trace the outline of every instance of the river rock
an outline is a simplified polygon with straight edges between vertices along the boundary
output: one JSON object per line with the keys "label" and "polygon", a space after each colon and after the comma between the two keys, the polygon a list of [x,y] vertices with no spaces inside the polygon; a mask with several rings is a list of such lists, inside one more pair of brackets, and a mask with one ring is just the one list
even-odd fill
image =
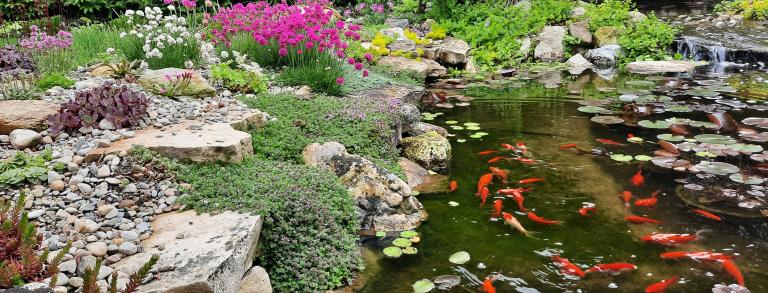
{"label": "river rock", "polygon": [[307,165],[319,167],[334,172],[356,201],[358,209],[358,216],[362,229],[370,229],[378,231],[398,231],[415,229],[427,218],[427,214],[421,203],[415,197],[411,196],[410,186],[392,173],[375,165],[370,161],[360,156],[347,153],[344,146],[336,142],[329,142],[323,144],[313,143],[307,146],[302,153],[302,157]]}
{"label": "river rock", "polygon": [[625,53],[622,47],[618,45],[607,45],[594,49],[588,50],[584,57],[588,60],[595,65],[601,66],[613,66],[619,58],[622,58],[625,54]]}
{"label": "river rock", "polygon": [[424,76],[438,78],[447,75],[447,69],[435,61],[430,59],[422,58],[420,60],[410,59],[404,57],[390,56],[384,56],[378,61],[378,65],[389,67],[396,72],[404,72],[411,71]]}
{"label": "river rock", "polygon": [[140,74],[138,82],[142,87],[157,94],[159,93],[159,88],[162,84],[167,83],[166,76],[175,76],[190,71],[193,73],[189,85],[184,88],[178,95],[181,96],[204,97],[209,97],[216,96],[216,91],[199,72],[192,70],[173,68],[163,68],[165,69],[153,70],[146,70]]}
{"label": "river rock", "polygon": [[51,102],[39,100],[10,100],[4,101],[0,100],[0,126],[0,134],[8,134],[17,129],[43,130],[47,128],[47,117],[57,113],[60,108],[59,104]]}
{"label": "river rock", "polygon": [[576,54],[570,58],[566,61],[566,65],[568,65],[569,71],[572,74],[579,74],[585,70],[592,68],[593,64],[591,63],[585,58],[580,54]]}
{"label": "river rock", "polygon": [[595,31],[594,35],[595,41],[597,46],[601,47],[607,45],[618,44],[619,31],[618,28],[610,26],[603,26],[605,27],[600,27]]}
{"label": "river rock", "polygon": [[537,38],[538,40],[538,44],[534,50],[534,57],[539,60],[546,62],[559,62],[564,56],[564,52],[565,48],[563,42],[566,32],[565,26],[545,26],[539,34]]}
{"label": "river rock", "polygon": [[468,63],[468,55],[471,47],[462,39],[452,37],[448,37],[443,40],[435,41],[425,48],[425,57],[431,59],[435,60],[442,64],[451,65],[460,65]]}
{"label": "river rock", "polygon": [[42,139],[42,135],[34,130],[26,129],[16,129],[11,132],[9,136],[10,142],[13,147],[19,150],[22,150],[27,148],[31,148],[36,146],[40,143]]}
{"label": "river rock", "polygon": [[589,28],[589,25],[587,21],[580,21],[569,24],[569,33],[573,36],[581,40],[582,43],[591,44],[593,40],[592,34]]}
{"label": "river rock", "polygon": [[403,156],[421,165],[430,170],[438,171],[447,169],[450,165],[451,157],[451,146],[448,140],[435,131],[431,131],[418,136],[404,138],[401,142],[403,151]]}
{"label": "river rock", "polygon": [[412,190],[421,193],[419,194],[439,193],[448,191],[449,179],[447,176],[440,174],[431,174],[429,171],[412,161],[402,157],[398,159],[398,164],[406,175],[407,181]]}
{"label": "river rock", "polygon": [[431,131],[435,131],[443,137],[447,137],[449,133],[445,128],[435,125],[423,122],[417,122],[412,124],[411,124],[409,128],[406,132],[412,136],[416,136],[424,134]]}
{"label": "river rock", "polygon": [[237,293],[271,293],[273,292],[271,284],[270,279],[265,269],[259,266],[254,266],[248,271],[239,286]]}
{"label": "river rock", "polygon": [[627,69],[632,73],[649,74],[669,72],[690,72],[697,66],[707,64],[702,62],[688,61],[675,60],[673,61],[638,61],[632,62],[627,65]]}
{"label": "river rock", "polygon": [[[251,266],[256,250],[262,222],[261,217],[242,214],[229,211],[214,215],[208,214],[197,214],[194,210],[180,213],[176,212],[156,216],[152,224],[154,230],[152,236],[142,242],[144,251],[122,259],[113,266],[118,271],[130,274],[136,271],[153,255],[161,255],[155,268],[171,268],[171,270],[153,273],[157,280],[140,286],[139,292],[208,292],[212,293],[237,292],[243,277]],[[175,237],[180,233],[186,236],[182,238]]]}

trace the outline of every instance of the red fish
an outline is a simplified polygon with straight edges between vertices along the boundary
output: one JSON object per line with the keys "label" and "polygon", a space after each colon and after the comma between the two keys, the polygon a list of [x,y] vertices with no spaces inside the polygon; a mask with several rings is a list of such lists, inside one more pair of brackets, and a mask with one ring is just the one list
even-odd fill
{"label": "red fish", "polygon": [[630,133],[628,133],[627,136],[629,138],[633,138],[636,136]]}
{"label": "red fish", "polygon": [[595,140],[603,144],[612,145],[619,145],[617,146],[624,145],[622,144],[610,139],[597,139]]}
{"label": "red fish", "polygon": [[452,180],[449,185],[449,192],[453,192],[458,189],[458,184],[456,180]]}
{"label": "red fish", "polygon": [[724,254],[720,253],[715,253],[704,251],[698,252],[676,251],[669,252],[663,253],[660,256],[662,259],[675,260],[675,259],[688,258],[698,261],[707,261],[711,262],[716,261],[730,259],[730,257]]}
{"label": "red fish", "polygon": [[538,216],[532,212],[527,212],[527,214],[528,218],[534,222],[541,224],[548,225],[557,225],[561,224],[561,221],[556,220],[552,220],[544,218]]}
{"label": "red fish", "polygon": [[561,149],[565,149],[576,148],[577,146],[577,144],[575,143],[568,143],[570,144],[565,144],[560,146],[559,148]]}
{"label": "red fish", "polygon": [[531,188],[505,188],[497,191],[497,194],[504,195],[512,195],[516,193],[518,193],[527,192],[531,190]]}
{"label": "red fish", "polygon": [[579,209],[578,212],[581,216],[589,216],[589,212],[596,213],[597,209],[595,206],[587,206]]}
{"label": "red fish", "polygon": [[502,147],[509,150],[514,150],[515,148],[515,147],[511,145],[506,143],[502,143],[501,146]]}
{"label": "red fish", "polygon": [[631,177],[630,182],[635,186],[639,186],[643,185],[645,180],[643,175],[642,174],[642,170],[638,170],[636,174]]}
{"label": "red fish", "polygon": [[660,233],[649,234],[640,238],[644,241],[668,246],[687,243],[698,239],[697,234],[682,234]]}
{"label": "red fish", "polygon": [[490,163],[495,163],[503,159],[511,159],[510,157],[500,156],[496,156],[498,157],[494,157],[488,160],[487,163],[492,164]]}
{"label": "red fish", "polygon": [[522,142],[516,142],[516,147],[523,153],[528,151],[528,149],[526,145]]}
{"label": "red fish", "polygon": [[637,206],[650,207],[655,205],[658,201],[657,196],[659,193],[659,191],[656,191],[652,193],[650,198],[643,199],[639,199],[635,201],[635,205]]}
{"label": "red fish", "polygon": [[517,158],[518,161],[524,164],[535,164],[536,162],[535,160],[527,158]]}
{"label": "red fish", "polygon": [[722,218],[712,213],[699,209],[692,209],[691,211],[698,214],[710,219],[718,221],[721,221],[722,219]]}
{"label": "red fish", "polygon": [[722,266],[725,271],[734,278],[739,285],[744,286],[744,278],[742,274],[736,265],[732,260],[728,259],[723,259],[725,260],[721,260]]}
{"label": "red fish", "polygon": [[491,215],[494,217],[500,217],[503,206],[503,201],[500,199],[496,199],[494,202],[494,213]]}
{"label": "red fish", "polygon": [[495,150],[484,150],[486,151],[482,151],[477,154],[480,155],[488,155],[493,154],[499,152]]}
{"label": "red fish", "polygon": [[586,271],[586,273],[601,272],[608,273],[613,275],[617,275],[623,272],[630,271],[637,269],[637,266],[629,263],[611,263],[607,264],[599,264],[594,266]]}
{"label": "red fish", "polygon": [[661,223],[661,221],[645,217],[633,215],[629,215],[624,218],[629,222],[637,224],[648,223],[652,223],[656,224]]}
{"label": "red fish", "polygon": [[502,180],[502,182],[507,182],[507,171],[499,168],[493,167],[489,167],[489,169],[494,176],[495,176]]}
{"label": "red fish", "polygon": [[629,208],[631,199],[633,197],[631,192],[629,191],[623,191],[621,195],[621,197],[624,203],[625,207],[625,208]]}
{"label": "red fish", "polygon": [[477,191],[476,195],[480,195],[481,192],[483,188],[488,186],[491,182],[493,178],[493,174],[492,173],[488,173],[481,176],[478,181]]}
{"label": "red fish", "polygon": [[671,285],[675,283],[679,280],[679,276],[674,276],[670,278],[650,285],[645,289],[645,293],[664,293],[667,288]]}
{"label": "red fish", "polygon": [[487,278],[483,281],[482,290],[483,292],[490,293],[496,293],[496,290],[492,283],[494,282],[495,278]]}
{"label": "red fish", "polygon": [[520,184],[529,184],[538,182],[542,182],[545,180],[542,178],[526,178],[528,179],[523,179],[517,182]]}
{"label": "red fish", "polygon": [[558,266],[563,274],[574,276],[583,277],[586,275],[579,267],[572,263],[566,258],[563,258],[557,255],[551,257],[556,266]]}
{"label": "red fish", "polygon": [[523,204],[525,198],[524,197],[522,194],[523,193],[516,192],[510,195],[515,199],[515,200],[517,204],[520,211],[525,212],[527,211]]}
{"label": "red fish", "polygon": [[481,207],[485,205],[487,198],[489,194],[490,193],[488,188],[487,187],[483,187],[480,194],[481,200],[482,201],[480,207],[481,205]]}

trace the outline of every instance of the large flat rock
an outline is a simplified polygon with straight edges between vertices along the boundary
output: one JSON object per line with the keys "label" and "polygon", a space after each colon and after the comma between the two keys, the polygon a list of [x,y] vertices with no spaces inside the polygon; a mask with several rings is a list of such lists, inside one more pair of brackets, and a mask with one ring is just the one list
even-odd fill
{"label": "large flat rock", "polygon": [[207,214],[198,215],[193,211],[178,213],[168,213],[156,217],[152,224],[154,231],[152,236],[141,243],[144,248],[143,252],[123,259],[113,266],[116,270],[131,274],[140,268],[152,255],[159,254],[161,258],[153,268],[156,280],[139,287],[139,292],[194,293],[226,293],[237,292],[243,277],[252,265],[262,224],[262,217],[242,214],[229,211],[215,215]]}
{"label": "large flat rock", "polygon": [[693,70],[697,66],[706,65],[706,62],[684,61],[675,60],[677,61],[638,61],[632,62],[627,65],[627,69],[632,73],[647,74],[671,72],[688,72]]}
{"label": "large flat rock", "polygon": [[395,72],[400,73],[410,71],[415,72],[426,77],[433,77],[437,78],[447,76],[447,69],[435,61],[430,59],[423,58],[417,59],[411,59],[403,57],[389,56],[384,56],[379,60],[377,64],[383,66],[388,67]]}
{"label": "large flat rock", "polygon": [[40,131],[47,128],[47,117],[58,112],[60,105],[52,102],[37,100],[9,100],[7,101],[0,101],[0,134],[8,134],[16,129],[31,129]]}

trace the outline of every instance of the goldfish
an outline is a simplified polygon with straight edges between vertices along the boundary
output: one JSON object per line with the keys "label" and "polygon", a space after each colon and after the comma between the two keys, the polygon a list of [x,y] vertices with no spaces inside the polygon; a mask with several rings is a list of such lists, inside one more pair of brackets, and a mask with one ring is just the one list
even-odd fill
{"label": "goldfish", "polygon": [[481,200],[482,201],[480,207],[484,206],[487,198],[489,194],[489,190],[487,187],[483,187],[480,194]]}
{"label": "goldfish", "polygon": [[702,230],[694,234],[683,234],[661,233],[656,233],[644,236],[640,239],[647,242],[670,246],[671,245],[682,244],[690,242],[698,239],[700,233],[707,230]]}
{"label": "goldfish", "polygon": [[690,258],[697,261],[716,261],[721,260],[730,259],[730,257],[724,254],[720,253],[715,253],[704,251],[698,252],[676,251],[666,252],[661,254],[660,257],[663,259],[673,260],[683,258]]}
{"label": "goldfish", "polygon": [[612,145],[622,145],[622,144],[610,139],[597,139],[595,140],[603,144]]}
{"label": "goldfish", "polygon": [[511,145],[506,143],[502,143],[501,146],[502,147],[509,150],[514,150],[515,148],[515,147]]}
{"label": "goldfish", "polygon": [[725,260],[720,260],[722,264],[723,269],[730,275],[734,278],[739,285],[744,286],[744,279],[742,274],[736,265],[732,260],[728,259],[723,259]]}
{"label": "goldfish", "polygon": [[572,263],[566,258],[563,258],[555,254],[552,258],[553,262],[561,269],[561,273],[573,276],[583,277],[586,275],[584,271],[582,271],[579,267]]}
{"label": "goldfish", "polygon": [[576,148],[577,146],[577,144],[575,143],[568,143],[570,144],[565,144],[558,147],[561,149],[565,149]]}
{"label": "goldfish", "polygon": [[496,199],[494,202],[494,213],[491,215],[494,217],[498,217],[502,214],[501,213],[503,206],[503,201],[500,199]]}
{"label": "goldfish", "polygon": [[495,176],[502,180],[502,182],[507,182],[507,171],[504,170],[499,168],[493,167],[489,167],[489,169],[494,176]]}
{"label": "goldfish", "polygon": [[538,182],[542,182],[545,180],[542,178],[526,178],[528,179],[523,179],[517,182],[520,184],[529,184]]}
{"label": "goldfish", "polygon": [[513,215],[509,213],[504,212],[503,211],[502,216],[506,224],[508,224],[525,236],[530,236],[530,232],[527,231]]}
{"label": "goldfish", "polygon": [[481,192],[483,188],[488,186],[491,182],[493,178],[493,174],[492,173],[488,173],[481,176],[478,181],[477,191],[476,195],[480,195]]}
{"label": "goldfish", "polygon": [[648,223],[652,223],[656,224],[661,223],[661,221],[645,217],[633,215],[629,215],[624,218],[629,222],[637,224]]}
{"label": "goldfish", "polygon": [[631,199],[633,197],[631,192],[629,191],[623,191],[621,195],[621,197],[625,205],[625,208],[629,208]]}
{"label": "goldfish", "polygon": [[528,151],[528,149],[526,145],[522,142],[516,142],[516,147],[523,153]]}
{"label": "goldfish", "polygon": [[449,190],[450,192],[454,192],[458,187],[458,184],[456,180],[452,180],[449,185]]}
{"label": "goldfish", "polygon": [[722,219],[722,218],[712,213],[699,209],[692,209],[691,211],[698,214],[710,219],[718,221],[721,221]]}
{"label": "goldfish", "polygon": [[662,293],[671,285],[675,283],[679,280],[679,276],[674,276],[670,278],[650,285],[645,289],[645,293]]}
{"label": "goldfish", "polygon": [[500,156],[496,156],[498,157],[494,157],[488,160],[487,163],[492,164],[490,163],[495,163],[503,159],[511,159],[510,157]]}
{"label": "goldfish", "polygon": [[486,278],[483,282],[482,287],[482,291],[488,293],[496,293],[496,290],[492,283],[494,282],[495,278]]}
{"label": "goldfish", "polygon": [[547,225],[557,225],[561,224],[561,221],[545,219],[545,218],[540,217],[532,212],[527,212],[527,214],[528,218],[537,223]]}
{"label": "goldfish", "polygon": [[525,198],[524,197],[522,194],[523,193],[516,192],[510,195],[515,199],[515,200],[517,204],[520,211],[525,212],[527,211],[523,204]]}
{"label": "goldfish", "polygon": [[594,206],[586,206],[579,209],[578,212],[581,216],[589,216],[589,212],[591,212],[595,213],[597,210],[598,209]]}
{"label": "goldfish", "polygon": [[638,170],[636,174],[631,177],[630,182],[635,186],[639,186],[643,185],[645,180],[643,175],[642,174],[642,170]]}
{"label": "goldfish", "polygon": [[606,264],[599,264],[594,266],[586,271],[586,273],[601,272],[608,273],[613,275],[617,275],[623,272],[630,271],[637,269],[636,265],[628,263],[610,263]]}
{"label": "goldfish", "polygon": [[477,154],[480,155],[488,155],[493,154],[499,152],[495,150],[484,150],[486,151],[482,151]]}
{"label": "goldfish", "polygon": [[637,206],[650,207],[655,205],[658,201],[657,196],[659,192],[660,191],[656,191],[652,193],[650,198],[643,199],[639,199],[635,201],[635,205]]}
{"label": "goldfish", "polygon": [[502,195],[513,195],[511,194],[526,192],[531,190],[531,188],[505,188],[497,191],[496,193]]}
{"label": "goldfish", "polygon": [[535,164],[536,162],[535,160],[527,158],[517,158],[518,161],[524,164]]}

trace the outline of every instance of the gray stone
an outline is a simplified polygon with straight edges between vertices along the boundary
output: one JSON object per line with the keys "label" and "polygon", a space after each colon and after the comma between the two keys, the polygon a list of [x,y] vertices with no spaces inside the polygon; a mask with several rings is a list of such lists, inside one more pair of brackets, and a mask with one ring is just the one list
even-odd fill
{"label": "gray stone", "polygon": [[431,131],[435,131],[444,137],[447,137],[449,133],[445,128],[435,125],[423,122],[418,122],[411,124],[409,129],[405,132],[412,136],[416,136],[421,135],[427,133]]}
{"label": "gray stone", "polygon": [[388,49],[393,52],[397,51],[408,52],[414,52],[416,49],[416,43],[412,40],[405,38],[400,38],[387,45]]}
{"label": "gray stone", "polygon": [[428,77],[442,77],[447,75],[447,69],[435,61],[430,59],[422,58],[419,60],[393,56],[384,56],[379,60],[377,64],[383,66],[390,67],[390,69],[399,72],[406,72],[410,71]]}
{"label": "gray stone", "polygon": [[29,219],[35,219],[41,216],[45,213],[45,210],[43,209],[39,209],[31,211],[27,214]]}
{"label": "gray stone", "polygon": [[629,22],[633,24],[636,24],[646,19],[647,17],[646,15],[641,12],[637,11],[630,11],[628,14],[629,18]]}
{"label": "gray stone", "polygon": [[[261,217],[241,214],[227,211],[216,215],[206,214],[198,215],[194,210],[181,213],[167,213],[156,217],[152,224],[155,229],[152,236],[142,242],[147,249],[140,253],[124,258],[113,266],[119,271],[130,274],[136,271],[153,255],[157,254],[161,256],[155,268],[171,267],[176,269],[154,273],[158,281],[153,281],[139,287],[139,292],[237,292],[242,278],[251,266],[255,253],[262,221]],[[178,233],[184,233],[186,237],[182,239],[175,238]],[[156,249],[162,246],[163,250]]]}
{"label": "gray stone", "polygon": [[271,293],[273,292],[271,284],[270,279],[265,269],[259,266],[255,266],[247,271],[245,276],[242,280],[239,286],[237,293]]}
{"label": "gray stone", "polygon": [[625,57],[625,53],[622,47],[618,45],[607,45],[594,49],[588,50],[584,57],[592,63],[599,66],[613,66],[619,58]]}
{"label": "gray stone", "polygon": [[530,53],[532,45],[532,41],[530,37],[526,37],[524,38],[518,39],[517,42],[520,43],[520,47],[519,52],[520,52],[522,56],[527,57]]}
{"label": "gray stone", "polygon": [[132,255],[137,253],[138,249],[136,245],[131,242],[123,242],[123,243],[119,245],[118,252],[119,252],[126,255]]}
{"label": "gray stone", "polygon": [[591,44],[593,40],[592,39],[592,34],[589,28],[589,25],[587,21],[580,21],[578,22],[574,22],[569,25],[569,33],[573,36],[577,38],[582,42],[587,44]]}
{"label": "gray stone", "polygon": [[[73,258],[72,260],[68,260],[61,263],[58,267],[60,271],[70,273],[74,273],[76,272],[77,264],[76,262]],[[58,253],[52,253],[51,254],[55,255]]]}
{"label": "gray stone", "polygon": [[161,84],[166,82],[166,76],[175,76],[187,72],[192,72],[192,77],[188,85],[181,90],[177,96],[205,97],[211,97],[216,96],[217,92],[202,76],[199,72],[192,70],[173,68],[163,68],[165,69],[153,70],[146,70],[140,74],[138,81],[139,84],[147,90],[155,92],[157,94],[159,89],[156,85]]}
{"label": "gray stone", "polygon": [[403,157],[407,158],[417,163],[430,170],[437,171],[445,170],[450,166],[451,156],[451,146],[448,140],[435,131],[432,131],[418,136],[405,138],[401,141],[403,152]]}
{"label": "gray stone", "polygon": [[585,15],[587,12],[585,8],[580,6],[579,7],[575,7],[572,12],[573,19],[574,18],[578,18]]}
{"label": "gray stone", "polygon": [[384,23],[384,24],[389,27],[395,28],[395,27],[404,29],[408,27],[409,23],[408,19],[404,19],[387,18]]}
{"label": "gray stone", "polygon": [[98,257],[103,256],[107,253],[107,246],[105,243],[101,242],[93,242],[86,245],[86,249],[93,255]]}
{"label": "gray stone", "polygon": [[116,126],[110,121],[106,119],[102,119],[99,123],[98,125],[100,129],[105,130],[115,130],[116,128]]}
{"label": "gray stone", "polygon": [[705,65],[706,63],[701,62],[676,60],[674,61],[638,61],[632,62],[627,65],[627,69],[632,73],[647,74],[651,74],[669,72],[691,72],[696,66]]}
{"label": "gray stone", "polygon": [[68,284],[73,287],[75,288],[79,288],[83,286],[84,282],[84,279],[79,277],[72,277],[71,279],[70,277]]}
{"label": "gray stone", "polygon": [[546,62],[556,62],[562,60],[564,56],[564,52],[565,48],[563,42],[566,32],[565,26],[545,26],[539,34],[537,38],[538,44],[534,50],[534,57],[539,60]]}
{"label": "gray stone", "polygon": [[133,231],[121,231],[120,234],[121,238],[123,238],[129,241],[132,241],[138,239],[139,237],[138,233],[137,233]]}
{"label": "gray stone", "polygon": [[585,58],[581,54],[577,54],[569,58],[566,62],[566,66],[568,64],[569,72],[573,74],[579,74],[587,69],[592,68],[593,64],[591,63]]}
{"label": "gray stone", "polygon": [[467,64],[470,47],[464,40],[452,37],[448,37],[443,40],[436,41],[428,47],[434,50],[425,50],[425,52],[432,52],[433,56],[425,56],[428,58],[436,60],[442,64],[451,65],[460,65]]}
{"label": "gray stone", "polygon": [[392,28],[381,29],[380,32],[383,35],[394,39],[405,38],[404,29],[399,27],[396,27]]}
{"label": "gray stone", "polygon": [[100,178],[104,178],[110,176],[111,174],[111,170],[108,165],[102,165],[98,170],[96,176]]}
{"label": "gray stone", "polygon": [[40,142],[42,138],[41,134],[33,130],[27,129],[16,129],[10,132],[9,138],[11,145],[18,150],[22,150],[27,148],[31,148],[37,146]]}

